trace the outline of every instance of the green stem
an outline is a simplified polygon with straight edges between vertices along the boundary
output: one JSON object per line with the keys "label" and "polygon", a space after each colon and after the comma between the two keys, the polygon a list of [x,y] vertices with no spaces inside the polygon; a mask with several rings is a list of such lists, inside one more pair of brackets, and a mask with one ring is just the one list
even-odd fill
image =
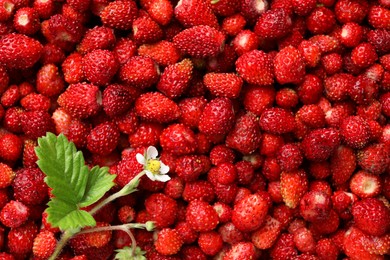
{"label": "green stem", "polygon": [[65,230],[62,235],[60,239],[57,243],[56,247],[53,253],[48,260],[53,260],[57,259],[57,258],[67,243],[78,231],[72,230]]}
{"label": "green stem", "polygon": [[136,175],[133,179],[120,190],[117,192],[111,195],[102,201],[89,211],[90,214],[93,215],[106,205],[112,201],[120,197],[125,196],[131,193],[136,191],[136,187],[138,186],[139,179],[146,173],[142,170],[140,173]]}

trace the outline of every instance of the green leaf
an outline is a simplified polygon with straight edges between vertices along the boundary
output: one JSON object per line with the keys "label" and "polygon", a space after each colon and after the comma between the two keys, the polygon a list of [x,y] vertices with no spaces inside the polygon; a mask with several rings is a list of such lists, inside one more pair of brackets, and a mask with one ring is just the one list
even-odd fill
{"label": "green leaf", "polygon": [[112,181],[115,179],[116,175],[109,174],[108,167],[101,167],[96,166],[91,169],[87,184],[86,185],[86,190],[81,202],[79,204],[80,207],[85,207],[90,205],[94,203],[100,199],[103,195],[116,184]]}
{"label": "green leaf", "polygon": [[133,257],[133,253],[131,248],[129,247],[123,247],[125,248],[114,250],[118,253],[115,256],[115,260],[146,260],[146,259],[145,255],[144,257],[145,251],[142,251],[138,246],[135,250],[135,254]]}
{"label": "green leaf", "polygon": [[96,166],[90,171],[87,167],[82,153],[78,151],[73,143],[68,141],[66,137],[61,133],[58,137],[49,132],[46,136],[38,139],[38,145],[35,149],[38,159],[37,163],[40,168],[46,175],[45,181],[50,188],[52,188],[51,192],[54,196],[48,204],[47,212],[48,214],[48,222],[54,227],[58,227],[63,230],[71,228],[80,228],[88,226],[95,226],[96,222],[90,213],[79,208],[90,205],[98,200],[114,185],[113,180],[115,176],[108,173],[107,167],[100,168]]}

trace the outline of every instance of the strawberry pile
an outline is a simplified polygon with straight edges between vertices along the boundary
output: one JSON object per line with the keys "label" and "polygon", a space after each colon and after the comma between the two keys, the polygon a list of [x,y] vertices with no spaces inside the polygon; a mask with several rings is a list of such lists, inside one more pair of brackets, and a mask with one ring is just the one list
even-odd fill
{"label": "strawberry pile", "polygon": [[[63,134],[83,152],[88,165],[110,166],[110,173],[117,175],[113,192],[124,186],[143,169],[136,159],[137,152],[143,154],[148,146],[157,147],[165,164],[169,166],[171,180],[165,183],[142,177],[138,191],[107,205],[94,216],[100,228],[121,223],[154,221],[156,231],[134,230],[135,240],[148,259],[219,259],[226,260],[264,259],[357,260],[386,259],[390,248],[390,0],[62,0],[0,0],[0,173],[0,259],[49,259],[61,231],[50,226],[44,211],[50,196],[44,173],[37,167],[35,150],[37,139],[49,132]],[[84,234],[72,238],[59,259],[113,259],[117,250],[133,244],[131,238],[123,231],[104,231]]]}

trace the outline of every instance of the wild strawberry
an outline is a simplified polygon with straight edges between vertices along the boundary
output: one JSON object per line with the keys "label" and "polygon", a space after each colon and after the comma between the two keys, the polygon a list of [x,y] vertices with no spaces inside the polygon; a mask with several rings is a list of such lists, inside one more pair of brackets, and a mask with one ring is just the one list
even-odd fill
{"label": "wild strawberry", "polygon": [[136,18],[133,22],[132,28],[133,32],[133,38],[137,44],[153,43],[156,42],[162,39],[163,37],[163,32],[158,23],[156,23],[153,19],[146,15]]}
{"label": "wild strawberry", "polygon": [[238,76],[230,73],[209,73],[204,76],[203,80],[206,87],[213,95],[218,97],[237,98],[240,93],[243,83],[242,79]]}
{"label": "wild strawberry", "polygon": [[290,171],[297,170],[302,163],[303,159],[303,156],[300,147],[296,144],[290,143],[284,145],[280,147],[276,154],[276,157],[282,171]]}
{"label": "wild strawberry", "polygon": [[225,145],[215,145],[211,150],[209,155],[211,162],[213,165],[217,165],[220,163],[224,162],[228,162],[233,163],[236,157],[236,156],[233,150]]}
{"label": "wild strawberry", "polygon": [[11,254],[15,254],[23,256],[28,254],[32,252],[33,248],[33,242],[38,233],[38,227],[33,221],[29,221],[22,225],[16,228],[12,228],[9,232],[7,238],[7,246]]}
{"label": "wild strawberry", "polygon": [[218,224],[218,216],[216,212],[213,207],[206,202],[199,200],[192,200],[188,205],[186,211],[186,220],[191,226],[193,230],[202,232],[214,230]]}
{"label": "wild strawberry", "polygon": [[341,101],[347,98],[348,92],[353,86],[354,83],[356,82],[354,77],[350,74],[343,73],[339,73],[331,76],[326,79],[325,78],[324,84],[326,96],[332,101]]}
{"label": "wild strawberry", "polygon": [[145,206],[146,210],[151,217],[155,224],[157,228],[165,228],[174,224],[177,218],[178,207],[177,202],[173,199],[164,194],[160,193],[154,193],[148,197],[145,201]]}
{"label": "wild strawberry", "polygon": [[87,80],[93,84],[100,86],[103,85],[107,85],[111,80],[116,73],[118,69],[119,65],[115,58],[114,54],[110,51],[97,49],[90,52],[85,55],[82,60],[82,65],[84,74]]}
{"label": "wild strawberry", "polygon": [[380,258],[380,256],[371,253],[365,248],[365,244],[367,240],[366,235],[359,228],[355,227],[350,227],[345,233],[345,235],[343,241],[343,250],[346,255],[354,259],[371,259]]}
{"label": "wild strawberry", "polygon": [[64,79],[67,83],[72,84],[78,83],[83,81],[85,77],[84,74],[82,66],[82,59],[83,59],[82,55],[76,52],[75,52],[66,57],[66,58],[62,64],[61,67],[64,77]]}
{"label": "wild strawberry", "polygon": [[297,0],[292,0],[291,3],[294,11],[297,15],[302,16],[306,16],[311,13],[311,12],[316,6],[316,1],[312,0],[301,1]]}
{"label": "wild strawberry", "polygon": [[378,56],[375,50],[374,46],[369,43],[361,43],[352,50],[351,55],[351,59],[353,63],[357,66],[361,68],[366,68],[374,64],[374,63],[378,58]]}
{"label": "wild strawberry", "polygon": [[324,127],[326,122],[325,119],[325,115],[323,110],[317,105],[311,104],[313,105],[304,105],[297,111],[296,115],[296,119],[297,119],[307,126],[311,128],[319,128]]}
{"label": "wild strawberry", "polygon": [[177,230],[169,228],[165,228],[157,232],[157,238],[154,242],[154,245],[157,251],[158,252],[163,255],[173,255],[179,252],[180,249],[183,243],[183,242],[179,233]]}
{"label": "wild strawberry", "polygon": [[319,63],[321,54],[322,52],[321,48],[317,44],[312,42],[308,40],[304,40],[300,42],[301,43],[297,47],[304,59],[305,63],[307,67],[314,67]]}
{"label": "wild strawberry", "polygon": [[15,85],[11,85],[1,96],[1,105],[4,107],[10,107],[16,105],[16,103],[20,100],[21,96],[19,90],[19,88]]}
{"label": "wild strawberry", "polygon": [[86,147],[87,143],[87,138],[90,133],[92,129],[92,127],[89,123],[76,119],[72,119],[69,125],[68,132],[64,134],[68,139],[70,141],[74,143],[78,149]]}
{"label": "wild strawberry", "polygon": [[360,149],[366,146],[370,139],[370,132],[369,127],[366,121],[362,118],[358,116],[352,116],[345,118],[342,122],[340,126],[340,133],[345,143],[352,148],[356,149]]}
{"label": "wild strawberry", "polygon": [[378,175],[374,175],[369,173],[365,171],[358,171],[351,177],[349,185],[350,185],[350,190],[357,196],[361,198],[366,198],[375,197],[381,193],[382,189],[382,183],[381,179]]}
{"label": "wild strawberry", "polygon": [[247,232],[256,230],[264,224],[269,208],[267,200],[264,196],[258,193],[251,194],[247,196],[235,203],[232,213],[232,222],[240,231]]}
{"label": "wild strawberry", "polygon": [[128,62],[131,57],[135,56],[135,55],[137,51],[137,47],[134,41],[128,38],[124,37],[117,39],[117,40],[113,49],[113,52],[120,65],[122,65]]}
{"label": "wild strawberry", "polygon": [[152,19],[161,25],[164,26],[169,24],[174,14],[174,9],[173,5],[170,1],[166,0],[151,0],[149,1],[143,1],[145,2],[144,4],[141,0],[141,6],[143,5],[144,8],[148,13]]}
{"label": "wild strawberry", "polygon": [[125,1],[117,0],[112,2],[111,2],[105,7],[101,11],[99,15],[103,24],[104,25],[115,29],[124,30],[128,30],[132,28],[132,24],[138,14],[137,4],[133,1]]}
{"label": "wild strawberry", "polygon": [[215,56],[222,51],[225,43],[225,35],[220,31],[212,27],[205,25],[199,25],[184,30],[179,33],[173,38],[173,42],[178,49],[184,53],[196,58],[202,58]]}
{"label": "wild strawberry", "polygon": [[6,164],[2,163],[0,163],[0,188],[5,188],[11,185],[15,177],[15,173],[12,169],[11,167]]}
{"label": "wild strawberry", "polygon": [[0,213],[0,219],[3,225],[7,227],[14,228],[18,227],[25,223],[29,216],[29,208],[22,203],[18,201],[11,200],[11,201],[6,204],[2,209]]}
{"label": "wild strawberry", "polygon": [[50,257],[54,251],[57,241],[53,233],[49,231],[41,231],[35,238],[33,244],[33,252],[34,256],[45,259]]}
{"label": "wild strawberry", "polygon": [[234,122],[234,117],[233,104],[229,99],[225,98],[215,98],[206,105],[200,118],[198,127],[200,132],[202,132],[208,135],[224,135],[228,133],[233,126]]}
{"label": "wild strawberry", "polygon": [[330,168],[334,184],[339,185],[344,183],[349,180],[349,179],[356,168],[356,156],[354,150],[349,147],[345,146],[340,146],[332,153],[330,160]]}
{"label": "wild strawberry", "polygon": [[173,99],[177,97],[182,95],[189,86],[192,77],[193,65],[190,59],[185,59],[180,62],[166,67],[160,78],[160,79],[156,86],[158,90],[164,94],[169,98]]}
{"label": "wild strawberry", "polygon": [[160,144],[163,149],[176,155],[180,155],[189,154],[195,152],[197,146],[195,136],[193,132],[190,128],[185,126],[181,124],[172,124],[163,130],[160,137]]}
{"label": "wild strawberry", "polygon": [[210,163],[209,158],[203,155],[185,155],[178,158],[177,157],[176,164],[176,174],[182,179],[186,182],[195,181],[199,176],[200,175],[207,172],[210,168]]}
{"label": "wild strawberry", "polygon": [[367,34],[367,41],[374,46],[377,52],[377,53],[381,54],[384,53],[388,53],[390,49],[389,45],[385,44],[390,40],[390,34],[388,30],[382,29],[378,29],[376,30],[370,30]]}
{"label": "wild strawberry", "polygon": [[349,22],[351,23],[348,23],[344,24],[340,32],[339,38],[341,43],[345,46],[351,48],[356,47],[361,41],[363,37],[363,27],[356,23]]}
{"label": "wild strawberry", "polygon": [[236,64],[236,69],[239,75],[247,82],[251,84],[262,85],[269,85],[273,83],[274,79],[271,57],[267,54],[261,51],[257,50],[253,50],[244,54],[237,59]]}
{"label": "wild strawberry", "polygon": [[264,110],[271,107],[275,100],[275,96],[276,94],[274,89],[272,88],[253,85],[254,86],[250,86],[243,91],[244,98],[243,102],[245,109],[253,113],[258,116],[262,114]]}
{"label": "wild strawberry", "polygon": [[165,67],[169,65],[172,65],[178,62],[180,58],[180,54],[178,49],[177,49],[173,43],[165,40],[164,40],[151,44],[144,44],[140,46],[139,47],[137,51],[138,51],[138,55],[143,56],[149,57],[156,61],[159,66]]}
{"label": "wild strawberry", "polygon": [[289,109],[294,107],[298,104],[299,100],[297,99],[299,99],[298,95],[296,91],[290,88],[281,88],[276,94],[275,100],[277,105],[278,106],[285,109]]}
{"label": "wild strawberry", "polygon": [[173,121],[179,118],[181,113],[179,108],[176,103],[162,94],[158,92],[150,92],[141,95],[135,102],[135,110],[138,115],[143,119],[147,121],[151,121],[156,122],[165,123]]}
{"label": "wild strawberry", "polygon": [[293,259],[298,254],[296,249],[294,245],[293,236],[293,234],[286,233],[282,233],[278,238],[271,249],[270,254],[272,258],[276,260],[289,259]]}
{"label": "wild strawberry", "polygon": [[308,187],[307,176],[304,170],[300,169],[295,171],[287,172],[281,172],[280,187],[283,200],[286,205],[291,208],[295,208],[298,206],[303,194],[307,191]]}
{"label": "wild strawberry", "polygon": [[180,122],[192,128],[196,128],[198,126],[199,120],[204,108],[207,103],[206,99],[202,97],[195,97],[191,98],[187,98],[181,99],[178,103],[179,109],[180,107],[181,113]]}
{"label": "wild strawberry", "polygon": [[262,250],[271,248],[272,247],[281,231],[282,225],[278,220],[268,215],[266,218],[265,223],[263,226],[253,232],[251,236],[251,240],[255,247]]}
{"label": "wild strawberry", "polygon": [[153,145],[151,146],[156,146],[159,144],[160,140],[160,136],[164,128],[161,124],[157,123],[142,122],[134,129],[133,130],[134,132],[129,134],[129,138],[128,139],[130,146],[136,148],[134,147],[148,146]]}
{"label": "wild strawberry", "polygon": [[26,205],[38,205],[46,199],[48,195],[48,188],[44,180],[45,175],[40,169],[36,168],[22,168],[16,171],[16,176],[12,185],[14,191],[14,195],[15,199],[21,202]]}
{"label": "wild strawberry", "polygon": [[322,57],[320,62],[325,71],[327,75],[332,75],[341,71],[343,63],[343,60],[341,55],[337,53],[329,53],[331,54],[327,54]]}
{"label": "wild strawberry", "polygon": [[134,56],[129,59],[127,63],[120,67],[119,72],[119,78],[126,83],[142,89],[148,88],[158,82],[160,72],[157,64],[151,58],[140,56]]}
{"label": "wild strawberry", "polygon": [[316,7],[310,14],[306,19],[306,24],[309,31],[313,34],[325,34],[331,32],[334,27],[336,23],[336,21],[334,13],[329,9],[323,6],[319,7]]}
{"label": "wild strawberry", "polygon": [[178,231],[181,237],[184,244],[190,244],[196,241],[198,237],[198,232],[194,231],[188,223],[184,221],[180,221],[182,222],[178,222],[175,227],[175,230]]}
{"label": "wild strawberry", "polygon": [[189,28],[195,26],[204,25],[209,26],[215,28],[219,27],[217,19],[211,7],[211,3],[207,1],[201,0],[191,1],[193,0],[183,0],[178,2],[174,9],[174,13],[175,17],[184,27]]}
{"label": "wild strawberry", "polygon": [[80,42],[84,31],[81,21],[71,18],[61,14],[55,14],[48,19],[41,23],[41,30],[47,41],[58,46],[62,49],[66,51],[72,51],[76,44]]}
{"label": "wild strawberry", "polygon": [[206,232],[201,232],[199,235],[198,240],[198,244],[201,249],[205,254],[209,256],[213,256],[220,252],[222,249],[223,245],[223,241],[220,234],[218,232],[214,231],[210,231]]}
{"label": "wild strawberry", "polygon": [[330,259],[328,260],[337,259],[340,250],[339,249],[334,243],[332,239],[327,238],[323,238],[319,240],[318,239],[316,246],[316,254],[324,259]]}
{"label": "wild strawberry", "polygon": [[34,8],[28,7],[24,7],[17,10],[14,15],[13,22],[15,28],[17,32],[23,34],[28,35],[32,35],[36,33],[40,28],[39,14],[38,13]]}
{"label": "wild strawberry", "polygon": [[298,85],[297,93],[300,100],[303,104],[312,104],[316,103],[320,100],[321,94],[323,91],[323,85],[321,80],[316,76],[312,74],[306,74],[303,81],[300,85]]}
{"label": "wild strawberry", "polygon": [[21,114],[21,124],[23,132],[25,133],[27,137],[34,139],[38,138],[45,135],[48,132],[54,132],[54,123],[49,113],[45,111],[39,110],[35,111],[26,111]]}
{"label": "wild strawberry", "polygon": [[380,174],[384,172],[385,171],[390,160],[390,154],[386,148],[384,144],[378,143],[380,144],[372,144],[361,150],[357,152],[357,158],[358,164],[362,169],[374,174]]}
{"label": "wild strawberry", "polygon": [[38,41],[23,34],[12,33],[4,36],[0,39],[0,45],[2,46],[0,49],[0,63],[6,67],[12,69],[25,69],[31,67],[38,61],[41,56],[43,47]]}
{"label": "wild strawberry", "polygon": [[279,39],[287,35],[291,31],[292,27],[292,20],[288,13],[284,9],[278,8],[276,9],[272,9],[268,10],[260,15],[259,19],[258,19],[254,28],[254,32],[260,37],[269,40],[274,40]]}
{"label": "wild strawberry", "polygon": [[274,63],[274,70],[277,81],[281,84],[285,84],[290,83],[297,84],[303,81],[305,73],[305,67],[304,60],[300,53],[296,48],[290,46],[283,49],[275,56]]}
{"label": "wild strawberry", "polygon": [[381,104],[382,108],[382,112],[385,116],[389,116],[390,114],[390,94],[388,93],[384,93],[384,94],[380,96],[379,101]]}
{"label": "wild strawberry", "polygon": [[62,107],[74,117],[82,119],[95,115],[101,107],[101,94],[97,86],[90,84],[82,83],[70,84],[67,89],[59,96],[57,102]]}
{"label": "wild strawberry", "polygon": [[265,109],[261,115],[259,122],[261,129],[268,132],[272,134],[278,134],[287,133],[293,131],[295,127],[295,120],[291,112],[288,111],[281,108],[277,108],[275,107],[273,108]]}
{"label": "wild strawberry", "polygon": [[106,155],[112,152],[116,147],[119,141],[119,131],[114,123],[106,122],[108,123],[103,123],[93,128],[87,138],[87,146],[88,150],[94,153],[102,155]]}
{"label": "wild strawberry", "polygon": [[6,0],[2,0],[0,3],[1,4],[0,15],[0,21],[3,22],[4,22],[11,18],[13,14],[15,9],[16,9],[15,4],[14,5],[13,1]]}
{"label": "wild strawberry", "polygon": [[97,49],[110,49],[114,46],[115,42],[115,37],[113,29],[103,26],[95,26],[87,31],[81,40],[80,44],[77,46],[77,50],[82,54],[85,55],[85,54]]}
{"label": "wild strawberry", "polygon": [[0,259],[5,260],[13,260],[15,259],[13,255],[8,253],[3,252],[1,253],[0,254]]}
{"label": "wild strawberry", "polygon": [[331,202],[331,198],[325,192],[319,191],[310,191],[303,196],[300,202],[299,211],[300,209],[300,214],[306,221],[315,222],[322,221],[327,219],[332,206]]}
{"label": "wild strawberry", "polygon": [[324,129],[319,129],[311,131],[302,141],[302,147],[301,147],[306,158],[313,161],[323,161],[330,157],[335,148],[339,145],[340,141],[340,137],[338,132],[334,129],[330,128],[322,128]]}
{"label": "wild strawberry", "polygon": [[390,11],[386,8],[376,5],[372,5],[368,13],[368,21],[370,25],[376,29],[384,29],[389,30],[390,28]]}
{"label": "wild strawberry", "polygon": [[247,19],[250,24],[255,24],[260,15],[265,12],[269,9],[269,1],[261,0],[256,1],[250,0],[244,0],[243,2],[242,0],[240,11],[243,16]]}
{"label": "wild strawberry", "polygon": [[38,72],[37,75],[36,88],[39,93],[48,97],[58,96],[63,90],[65,86],[65,84],[64,80],[59,71],[59,69],[56,65],[52,64],[47,64],[43,66],[42,66]]}
{"label": "wild strawberry", "polygon": [[225,260],[229,260],[248,259],[255,259],[256,255],[256,251],[253,243],[249,242],[246,242],[242,241],[244,242],[239,242],[232,245],[230,249],[226,252],[223,258]]}
{"label": "wild strawberry", "polygon": [[3,93],[8,87],[10,78],[9,77],[8,73],[6,69],[3,65],[0,65],[0,93]]}
{"label": "wild strawberry", "polygon": [[102,104],[104,112],[111,117],[114,117],[123,114],[128,111],[138,95],[138,90],[134,88],[129,87],[119,84],[112,84],[107,86],[103,92],[102,99]]}
{"label": "wild strawberry", "polygon": [[335,10],[336,19],[342,23],[346,23],[350,22],[361,23],[364,18],[365,18],[367,11],[368,5],[368,1],[362,0],[357,1],[345,0],[341,0],[336,2],[336,4],[334,8]]}
{"label": "wild strawberry", "polygon": [[233,36],[236,36],[239,32],[243,30],[246,24],[246,20],[245,20],[244,16],[238,13],[239,14],[234,14],[223,19],[225,20],[222,21],[221,28],[227,35]]}
{"label": "wild strawberry", "polygon": [[186,181],[182,195],[182,197],[185,201],[189,202],[195,200],[201,200],[206,202],[210,202],[214,200],[215,199],[215,195],[213,186],[209,181],[199,180],[192,181],[188,181],[188,179],[184,179],[184,181]]}
{"label": "wild strawberry", "polygon": [[11,133],[4,133],[6,134],[0,136],[0,158],[1,158],[6,161],[13,162],[14,162],[19,159],[21,154],[22,154],[23,143],[20,137]]}

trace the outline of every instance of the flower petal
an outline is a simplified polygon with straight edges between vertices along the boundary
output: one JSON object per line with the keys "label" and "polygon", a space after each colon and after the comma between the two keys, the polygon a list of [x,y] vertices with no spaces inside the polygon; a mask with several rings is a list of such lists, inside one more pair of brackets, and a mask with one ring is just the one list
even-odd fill
{"label": "flower petal", "polygon": [[151,172],[147,170],[145,170],[145,172],[148,178],[152,180],[152,181],[156,181],[156,175],[155,175]]}
{"label": "flower petal", "polygon": [[157,178],[155,179],[161,182],[166,182],[170,180],[171,179],[168,175],[164,174],[165,175],[158,175],[154,176]]}
{"label": "flower petal", "polygon": [[137,152],[136,157],[137,162],[143,165],[145,165],[145,158],[142,154],[138,153]]}
{"label": "flower petal", "polygon": [[145,159],[154,159],[158,156],[158,152],[156,148],[153,146],[149,146],[147,149],[146,155],[147,153],[147,158]]}
{"label": "flower petal", "polygon": [[165,174],[169,172],[170,169],[169,166],[165,165],[164,163],[160,161],[160,172],[161,174]]}

